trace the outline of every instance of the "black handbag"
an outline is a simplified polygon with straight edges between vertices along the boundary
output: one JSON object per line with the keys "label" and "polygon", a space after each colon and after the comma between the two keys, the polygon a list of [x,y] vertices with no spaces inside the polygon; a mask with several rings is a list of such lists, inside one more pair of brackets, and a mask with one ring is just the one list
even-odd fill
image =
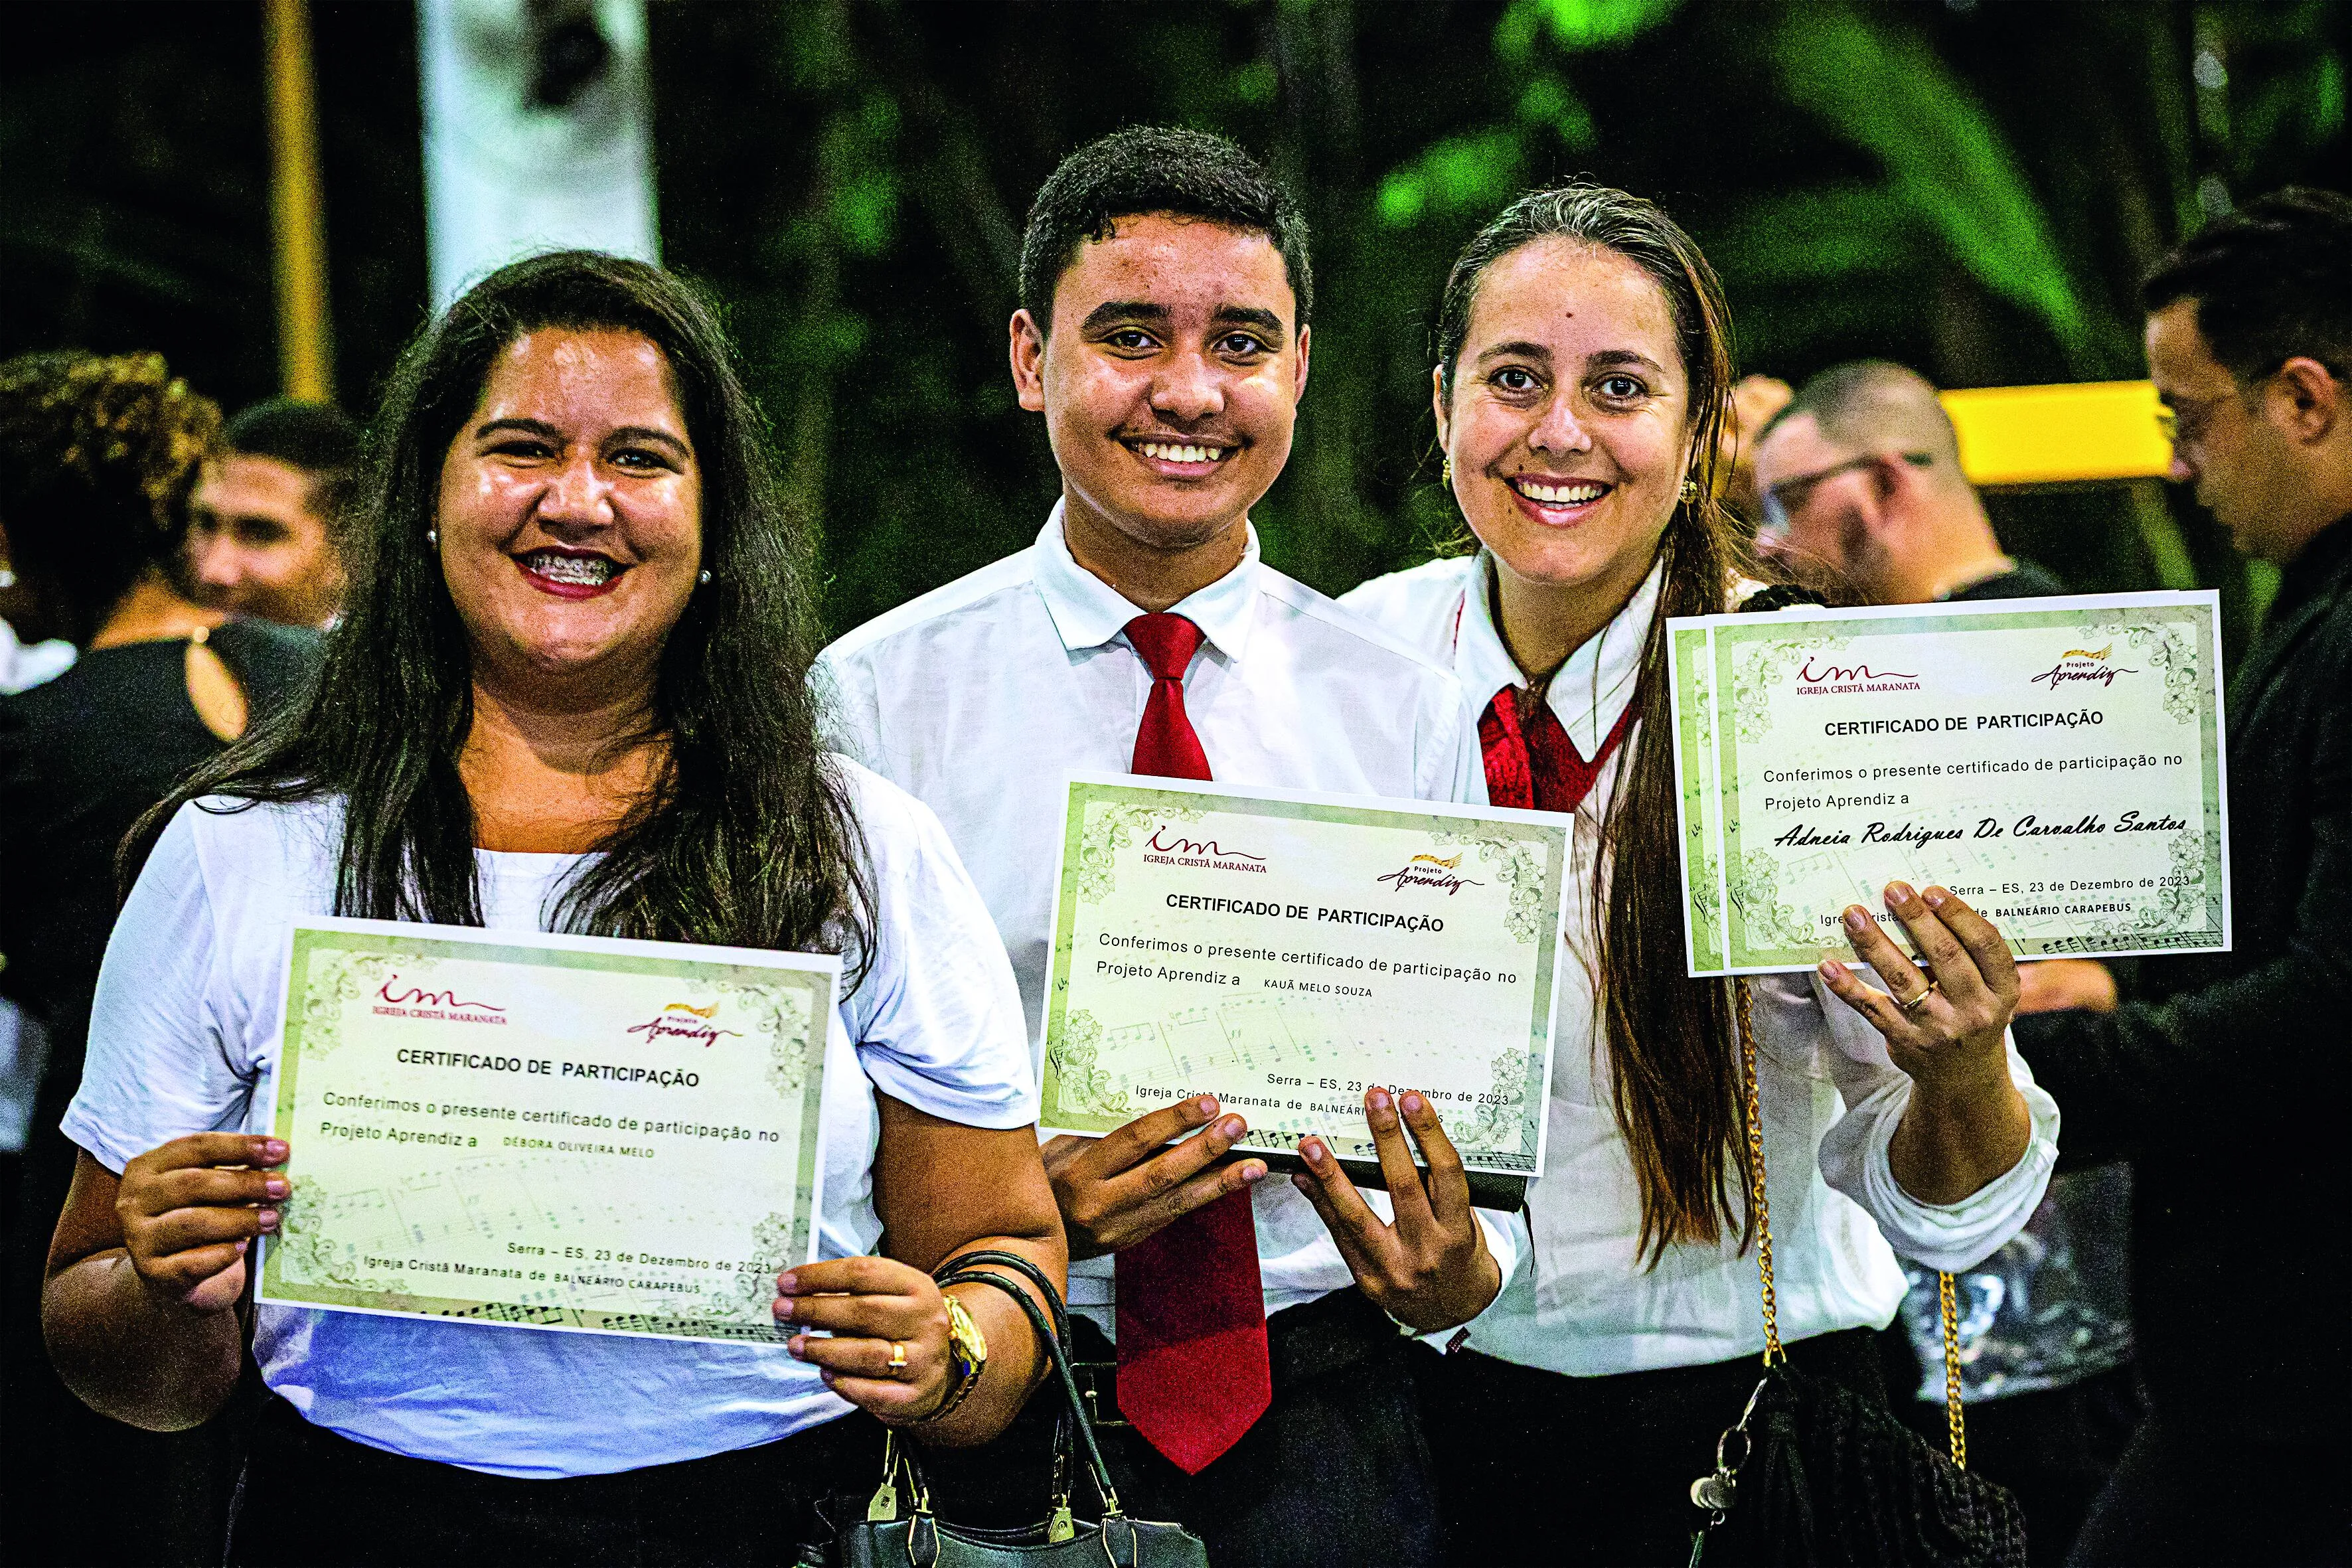
{"label": "black handbag", "polygon": [[[991,1284],[1020,1304],[1051,1364],[1061,1402],[1053,1447],[1053,1508],[1045,1522],[1013,1531],[982,1529],[946,1522],[934,1513],[917,1444],[902,1442],[895,1430],[886,1439],[883,1480],[868,1506],[867,1518],[839,1532],[830,1560],[840,1568],[1209,1568],[1204,1544],[1179,1524],[1130,1520],[1122,1510],[1071,1368],[1066,1320],[1058,1294],[1040,1268],[1015,1253],[983,1249],[952,1258],[938,1279],[942,1286],[967,1282]],[[1076,1519],[1070,1507],[1075,1468],[1081,1457],[1102,1505],[1099,1522]],[[1004,1276],[974,1266],[984,1263],[1013,1268],[1037,1285],[1053,1315]]]}
{"label": "black handbag", "polygon": [[1742,981],[1737,1001],[1751,1198],[1758,1238],[1765,1338],[1764,1372],[1737,1425],[1718,1439],[1715,1471],[1691,1484],[1692,1501],[1708,1515],[1694,1537],[1689,1563],[1782,1568],[1815,1564],[1883,1565],[1886,1568],[2026,1568],[2024,1516],[2009,1491],[1968,1472],[1952,1276],[1939,1276],[1950,1456],[1937,1451],[1888,1413],[1833,1381],[1806,1376],[1788,1363],[1778,1332],[1756,1058],[1748,990]]}

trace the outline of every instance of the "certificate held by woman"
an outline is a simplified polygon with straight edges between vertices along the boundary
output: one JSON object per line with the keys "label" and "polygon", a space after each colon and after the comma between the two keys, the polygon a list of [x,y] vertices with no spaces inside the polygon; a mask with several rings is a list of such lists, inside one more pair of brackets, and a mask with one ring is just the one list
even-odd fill
{"label": "certificate held by woman", "polygon": [[258,1298],[266,1302],[541,1328],[713,1341],[781,1340],[771,1310],[778,1271],[813,1258],[825,1030],[840,960],[833,956],[322,917],[296,924],[273,1130],[296,1151],[278,1236],[266,1240]]}

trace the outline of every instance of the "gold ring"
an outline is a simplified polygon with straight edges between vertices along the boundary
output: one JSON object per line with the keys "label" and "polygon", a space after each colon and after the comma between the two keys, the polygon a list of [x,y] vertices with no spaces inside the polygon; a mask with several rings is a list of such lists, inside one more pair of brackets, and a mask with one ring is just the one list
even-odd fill
{"label": "gold ring", "polygon": [[908,1364],[906,1345],[902,1342],[893,1342],[891,1356],[887,1367],[893,1374],[905,1371]]}
{"label": "gold ring", "polygon": [[1925,1005],[1940,989],[1940,982],[1931,979],[1928,986],[1916,996],[1908,1001],[1898,1004],[1901,1010],[1907,1015],[1914,1013]]}

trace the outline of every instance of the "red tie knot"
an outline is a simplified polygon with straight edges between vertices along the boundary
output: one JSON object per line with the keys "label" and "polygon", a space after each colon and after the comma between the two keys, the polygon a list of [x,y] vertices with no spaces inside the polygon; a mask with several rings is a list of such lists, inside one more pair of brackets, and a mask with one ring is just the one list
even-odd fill
{"label": "red tie knot", "polygon": [[1181,680],[1204,637],[1200,627],[1185,616],[1162,612],[1138,616],[1124,627],[1130,642],[1158,680]]}

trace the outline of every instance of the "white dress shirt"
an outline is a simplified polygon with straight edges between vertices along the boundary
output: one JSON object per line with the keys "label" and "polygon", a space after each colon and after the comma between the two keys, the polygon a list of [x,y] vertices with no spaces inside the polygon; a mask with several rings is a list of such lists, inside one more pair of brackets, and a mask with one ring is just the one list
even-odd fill
{"label": "white dress shirt", "polygon": [[[1059,834],[1067,774],[1081,769],[1126,773],[1153,678],[1123,633],[1140,610],[1072,559],[1057,503],[1034,546],[897,608],[842,637],[821,656],[813,680],[828,710],[832,743],[927,803],[943,821],[1007,944],[1036,1048],[1046,979]],[[1183,683],[1186,711],[1216,778],[1229,783],[1397,798],[1485,802],[1483,767],[1475,725],[1454,678],[1430,659],[1262,563],[1254,529],[1234,571],[1171,607],[1205,634]],[[1313,1207],[1280,1175],[1269,1175],[1253,1193],[1267,1312],[1348,1286],[1352,1277]],[[1113,1263],[1108,1257],[1072,1263],[1070,1301],[1110,1330]],[[1514,1221],[1486,1215],[1489,1246],[1508,1276],[1520,1251]],[[1365,1194],[1386,1217],[1385,1195]]]}
{"label": "white dress shirt", "polygon": [[[2010,1172],[1953,1205],[1920,1204],[1896,1184],[1886,1152],[1912,1091],[1874,1028],[1808,973],[1752,978],[1780,1330],[1784,1342],[1892,1321],[1906,1289],[1895,1249],[1930,1268],[1963,1268],[1988,1255],[2023,1227],[2042,1196],[2056,1155],[2058,1110],[2010,1045],[2009,1068],[2031,1110],[2029,1150]],[[1557,965],[1554,1068],[1546,1173],[1528,1192],[1532,1258],[1469,1331],[1472,1347],[1513,1363],[1578,1376],[1717,1363],[1763,1350],[1756,1254],[1740,1252],[1736,1233],[1717,1247],[1673,1246],[1652,1270],[1640,1266],[1640,1192],[1613,1107],[1609,1047],[1594,1014],[1593,875],[1600,822],[1618,780],[1606,767],[1577,816],[1566,930],[1575,961]],[[1454,667],[1475,705],[1526,682],[1505,648],[1491,615],[1491,567],[1484,552],[1374,580],[1341,599]],[[1631,702],[1663,579],[1658,568],[1611,623],[1577,650],[1554,679],[1549,700],[1580,755],[1589,758]],[[1638,721],[1621,748],[1629,760],[1643,738]]]}
{"label": "white dress shirt", "polygon": [[[254,1348],[265,1382],[313,1423],[379,1449],[510,1477],[544,1479],[643,1468],[773,1441],[847,1414],[850,1407],[779,1343],[722,1344],[440,1321],[263,1304],[257,1310]],[[208,1130],[268,1131],[268,1081],[280,1048],[289,922],[333,910],[341,805],[325,801],[222,811],[183,805],[158,840],[115,924],[98,984],[86,1071],[63,1131],[110,1171],[176,1137]],[[874,896],[872,960],[862,984],[837,998],[828,1030],[821,1118],[825,1172],[816,1231],[822,1257],[871,1255],[881,1235],[871,1178],[879,1125],[874,1089],[943,1119],[988,1129],[1024,1128],[1036,1120],[1034,1089],[1013,981],[980,901],[933,815],[887,783],[844,763]],[[494,930],[541,930],[583,855],[476,852],[484,927]]]}

